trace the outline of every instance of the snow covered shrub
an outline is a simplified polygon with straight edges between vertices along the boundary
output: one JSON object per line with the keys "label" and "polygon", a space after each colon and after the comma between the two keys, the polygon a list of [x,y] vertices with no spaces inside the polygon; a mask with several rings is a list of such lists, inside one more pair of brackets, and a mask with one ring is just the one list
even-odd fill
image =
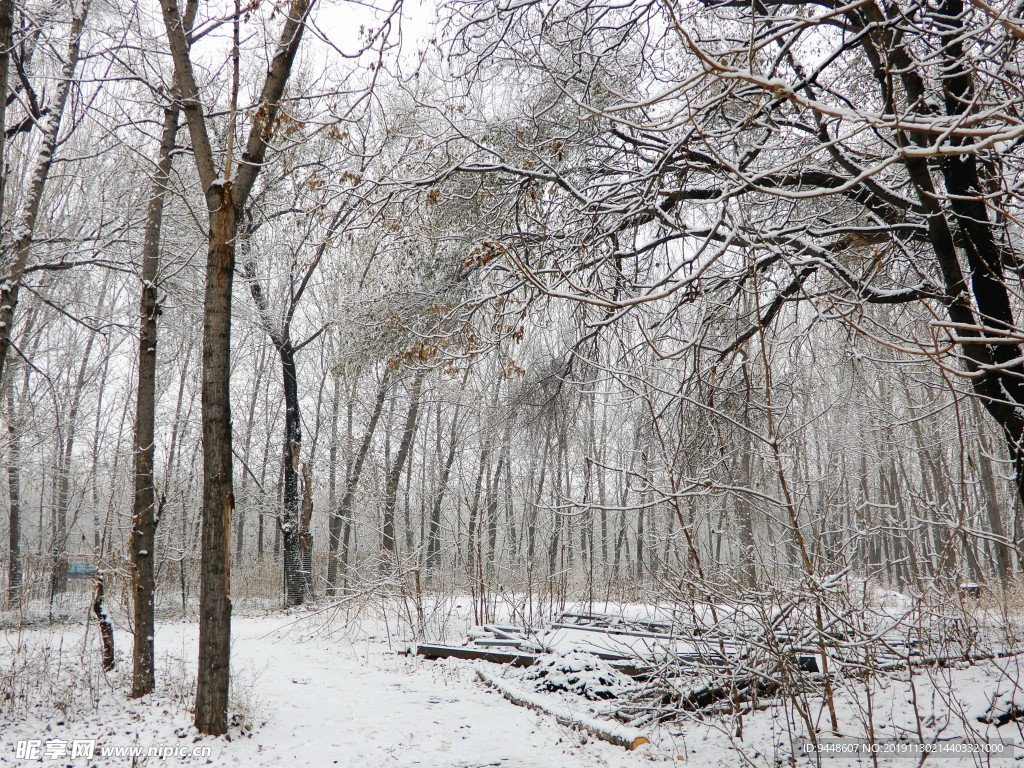
{"label": "snow covered shrub", "polygon": [[616,698],[632,690],[635,686],[631,678],[616,670],[607,662],[592,654],[576,651],[560,655],[550,655],[542,657],[525,671],[523,681],[531,682],[536,691],[564,691],[576,694],[592,701]]}
{"label": "snow covered shrub", "polygon": [[64,717],[73,719],[96,711],[102,694],[124,684],[125,667],[123,655],[119,658],[120,668],[110,674],[101,669],[96,632],[88,632],[83,640],[71,639],[71,633],[66,629],[60,634],[51,629],[16,631],[0,634],[5,650],[0,657],[0,719],[21,716],[33,711],[59,713]]}

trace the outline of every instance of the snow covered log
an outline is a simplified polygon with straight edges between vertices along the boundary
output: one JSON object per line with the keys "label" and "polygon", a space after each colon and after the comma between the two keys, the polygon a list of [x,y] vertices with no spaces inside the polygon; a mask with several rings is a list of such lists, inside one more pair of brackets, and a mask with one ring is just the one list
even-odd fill
{"label": "snow covered log", "polygon": [[478,678],[483,682],[496,690],[512,703],[552,716],[559,724],[576,729],[581,729],[602,740],[630,750],[635,750],[646,744],[650,743],[648,738],[638,730],[630,727],[571,712],[569,708],[557,702],[546,701],[546,697],[522,689],[478,666],[476,670]]}

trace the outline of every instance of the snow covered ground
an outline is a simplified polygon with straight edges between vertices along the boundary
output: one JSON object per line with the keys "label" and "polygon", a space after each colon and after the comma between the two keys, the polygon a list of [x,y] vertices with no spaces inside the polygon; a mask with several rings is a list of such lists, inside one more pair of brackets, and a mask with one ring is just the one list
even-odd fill
{"label": "snow covered ground", "polygon": [[[69,759],[72,741],[94,739],[104,747],[210,747],[209,757],[150,758],[148,764],[279,766],[413,767],[530,766],[558,768],[576,766],[631,766],[645,764],[645,757],[574,733],[543,716],[514,705],[476,681],[471,665],[427,661],[398,654],[387,638],[365,631],[344,636],[316,631],[318,623],[280,614],[237,618],[233,623],[234,724],[227,740],[198,736],[192,728],[190,712],[199,628],[195,622],[159,623],[156,638],[159,672],[158,693],[140,701],[125,701],[129,635],[118,632],[119,671],[106,676],[95,668],[95,626],[70,624],[5,633],[0,639],[5,672],[16,655],[25,657],[25,666],[14,677],[37,678],[31,691],[13,685],[8,690],[26,700],[0,704],[0,764],[84,765],[131,765],[131,758],[115,756],[87,761]],[[66,741],[68,755],[63,761],[18,759],[18,741]],[[63,707],[56,709],[44,700],[54,697]],[[0,681],[5,689],[11,681],[7,674]]]}
{"label": "snow covered ground", "polygon": [[[124,630],[117,631],[118,669],[108,675],[99,670],[96,625],[70,622],[0,631],[0,765],[132,766],[132,756],[100,754],[101,750],[156,747],[170,755],[136,757],[134,765],[299,766],[474,768],[480,767],[581,768],[687,762],[696,766],[751,766],[816,765],[812,758],[795,754],[803,725],[800,709],[825,731],[830,717],[820,696],[814,694],[744,715],[740,737],[736,718],[689,720],[648,729],[652,745],[633,753],[557,724],[553,717],[514,705],[476,679],[473,661],[428,661],[398,653],[406,646],[380,618],[343,626],[314,613],[271,612],[234,618],[232,727],[228,738],[199,737],[190,724],[199,626],[192,620],[163,620],[157,627],[158,693],[139,701],[126,701],[130,638]],[[842,736],[862,736],[872,729],[880,742],[901,737],[924,742],[960,735],[1015,741],[1015,760],[943,759],[939,765],[1024,766],[1024,735],[1018,720],[1002,725],[978,722],[996,698],[997,706],[1023,705],[1021,663],[1012,658],[875,679],[868,690],[863,684],[840,685],[835,698]],[[561,707],[588,716],[606,703],[555,693]],[[75,742],[96,740],[96,753],[92,760],[70,757]],[[872,764],[870,759],[825,758],[819,764],[833,768]],[[511,685],[529,685],[521,673],[509,671]],[[898,766],[919,764],[902,757],[879,762]]]}

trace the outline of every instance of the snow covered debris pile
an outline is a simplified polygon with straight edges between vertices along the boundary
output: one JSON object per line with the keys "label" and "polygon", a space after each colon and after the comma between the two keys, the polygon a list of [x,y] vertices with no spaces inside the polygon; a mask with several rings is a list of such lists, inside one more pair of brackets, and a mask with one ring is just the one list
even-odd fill
{"label": "snow covered debris pile", "polygon": [[1000,727],[1012,721],[1024,720],[1024,691],[1018,688],[1011,691],[1005,691],[997,693],[993,696],[990,705],[984,713],[977,717],[978,721]]}
{"label": "snow covered debris pile", "polygon": [[538,657],[537,661],[523,674],[522,680],[531,684],[536,691],[564,691],[576,694],[592,701],[616,698],[636,687],[633,680],[596,656],[588,653],[573,651],[560,655],[551,654]]}

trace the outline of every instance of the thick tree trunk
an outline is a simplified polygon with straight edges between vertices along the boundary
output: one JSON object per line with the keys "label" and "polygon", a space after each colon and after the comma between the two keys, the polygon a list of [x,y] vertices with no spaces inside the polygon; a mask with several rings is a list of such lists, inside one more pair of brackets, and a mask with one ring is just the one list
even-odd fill
{"label": "thick tree trunk", "polygon": [[[176,0],[161,0],[161,8],[175,72],[175,81],[192,142],[193,156],[208,208],[210,226],[203,328],[203,433],[204,473],[199,664],[195,716],[196,727],[202,732],[219,735],[227,730],[231,604],[229,579],[231,518],[234,505],[230,394],[230,346],[231,304],[239,214],[244,208],[264,162],[275,122],[313,0],[294,0],[289,6],[275,53],[271,59],[245,147],[232,182],[230,151],[222,175],[217,169],[206,119],[189,52],[190,25],[182,18]],[[195,8],[195,0],[189,0],[185,18]]]}
{"label": "thick tree trunk", "polygon": [[221,182],[210,186],[206,199],[210,210],[210,244],[207,261],[203,341],[203,374],[202,379],[204,475],[200,607],[200,637],[199,666],[202,671],[198,679],[196,705],[196,726],[201,732],[219,734],[226,732],[228,704],[231,602],[230,593],[230,544],[231,518],[234,507],[232,437],[230,407],[230,340],[232,288],[235,264],[235,239],[237,232],[237,213],[231,197],[231,183]]}
{"label": "thick tree trunk", "polygon": [[304,573],[302,556],[304,539],[308,537],[308,532],[304,530],[300,520],[299,461],[302,440],[296,367],[293,347],[287,338],[282,338],[277,346],[282,366],[285,407],[285,438],[283,464],[283,515],[280,525],[283,542],[283,560],[285,592],[285,604],[289,606],[300,605],[305,601],[307,579]]}
{"label": "thick tree trunk", "polygon": [[178,107],[172,106],[164,109],[162,136],[147,217],[142,256],[140,314],[140,335],[135,437],[135,488],[130,553],[133,567],[134,631],[132,698],[152,693],[155,685],[154,658],[155,537],[158,520],[154,477],[157,346],[157,319],[160,312],[157,291],[161,227],[178,126]]}

